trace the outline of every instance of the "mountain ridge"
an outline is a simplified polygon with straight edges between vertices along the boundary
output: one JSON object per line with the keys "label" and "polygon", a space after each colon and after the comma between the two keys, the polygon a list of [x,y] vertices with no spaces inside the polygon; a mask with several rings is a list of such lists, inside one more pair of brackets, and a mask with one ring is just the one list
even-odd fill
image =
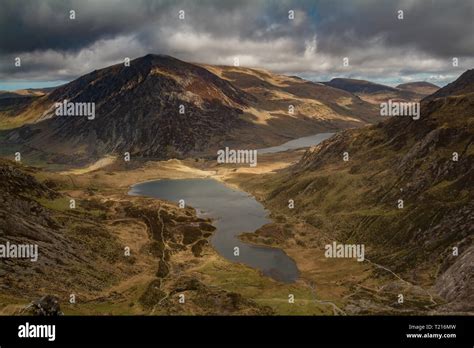
{"label": "mountain ridge", "polygon": [[[208,66],[188,63],[169,56],[149,54],[131,61],[129,67],[119,64],[93,71],[34,100],[19,111],[10,109],[2,115],[0,102],[0,122],[24,122],[23,126],[6,132],[5,140],[10,144],[24,145],[42,152],[48,152],[64,159],[72,160],[97,158],[107,154],[129,152],[133,155],[163,159],[210,153],[223,144],[234,146],[265,146],[324,131],[360,126],[376,121],[376,109],[353,95],[307,81],[275,75],[254,69]],[[80,117],[68,118],[54,117],[54,104],[65,100],[72,102],[94,102],[97,116],[93,121]],[[294,114],[289,111],[293,106]]]}
{"label": "mountain ridge", "polygon": [[368,102],[378,105],[389,100],[411,102],[416,102],[432,94],[440,88],[433,84],[424,81],[405,83],[393,87],[364,80],[343,78],[335,78],[330,81],[323,83],[334,88],[337,88],[351,92]]}

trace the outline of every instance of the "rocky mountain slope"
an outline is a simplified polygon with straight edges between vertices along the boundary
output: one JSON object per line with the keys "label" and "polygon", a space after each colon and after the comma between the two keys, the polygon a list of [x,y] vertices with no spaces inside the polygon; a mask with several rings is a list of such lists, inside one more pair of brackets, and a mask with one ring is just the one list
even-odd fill
{"label": "rocky mountain slope", "polygon": [[[17,117],[33,117],[36,123],[25,126],[9,135],[9,140],[49,152],[91,157],[107,153],[127,153],[161,157],[173,156],[174,152],[185,153],[205,147],[212,137],[218,137],[240,124],[238,107],[246,104],[249,97],[234,88],[231,84],[218,78],[204,69],[169,57],[149,55],[133,61],[130,67],[119,65],[92,72],[70,83],[35,101],[30,108]],[[85,117],[54,117],[54,103],[63,101],[95,103],[95,117],[92,121]],[[184,114],[178,113],[182,105]]]}
{"label": "rocky mountain slope", "polygon": [[[97,158],[105,154],[129,152],[136,156],[163,158],[177,157],[212,152],[223,144],[242,146],[264,146],[277,144],[291,139],[319,132],[359,126],[372,122],[376,119],[376,109],[352,94],[296,78],[284,77],[253,69],[203,66],[187,63],[168,56],[148,55],[131,61],[130,68],[120,64],[92,72],[54,90],[44,96],[32,99],[30,103],[19,108],[9,105],[2,107],[0,102],[0,123],[3,128],[11,128],[23,124],[20,128],[3,132],[2,137],[7,143],[56,154],[58,158],[67,159],[70,155],[72,160]],[[85,117],[54,117],[54,104],[65,100],[72,102],[95,102],[95,119],[89,120]]]}
{"label": "rocky mountain slope", "polygon": [[[267,192],[265,198],[269,207],[276,211],[287,211],[287,215],[294,216],[320,230],[331,239],[341,242],[366,244],[366,258],[387,268],[412,283],[430,288],[444,298],[445,304],[438,304],[437,310],[451,312],[474,311],[473,303],[474,221],[474,70],[468,70],[452,83],[422,101],[421,118],[416,121],[408,117],[394,117],[375,126],[344,131],[308,151],[298,164],[277,175],[270,176],[262,189]],[[294,200],[295,208],[289,212],[287,206],[290,199]],[[302,241],[311,237],[300,235]],[[349,157],[344,161],[344,153]]]}
{"label": "rocky mountain slope", "polygon": [[[90,289],[99,287],[118,275],[106,262],[118,260],[111,247],[119,245],[104,231],[104,227],[99,225],[92,214],[85,214],[82,209],[68,211],[69,203],[65,196],[34,179],[35,170],[21,167],[8,161],[0,161],[0,185],[2,193],[0,200],[0,244],[38,244],[38,259],[35,263],[29,260],[10,258],[1,258],[1,294],[17,295],[26,297],[34,295],[41,288],[49,288],[61,276],[64,281],[57,285],[56,292],[64,295],[68,290],[86,292]],[[77,237],[98,234],[94,245],[88,243],[87,238],[80,241]],[[97,265],[94,270],[85,266],[93,260]],[[81,275],[74,272],[81,269]]]}
{"label": "rocky mountain slope", "polygon": [[372,103],[377,105],[390,99],[398,101],[418,101],[431,94],[437,91],[439,87],[430,83],[424,82],[416,82],[401,84],[395,87],[392,87],[363,80],[340,78],[335,78],[328,82],[324,82],[326,85],[353,93],[365,101]]}

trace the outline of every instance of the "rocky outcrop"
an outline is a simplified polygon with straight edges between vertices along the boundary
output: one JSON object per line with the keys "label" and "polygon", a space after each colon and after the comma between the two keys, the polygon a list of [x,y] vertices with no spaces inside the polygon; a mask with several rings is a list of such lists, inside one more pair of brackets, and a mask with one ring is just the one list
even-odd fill
{"label": "rocky outcrop", "polygon": [[25,310],[33,315],[38,316],[56,316],[63,315],[60,308],[59,299],[55,296],[47,295],[42,297],[31,302],[25,309]]}
{"label": "rocky outcrop", "polygon": [[255,301],[248,299],[237,293],[206,285],[198,279],[180,276],[176,279],[173,285],[174,289],[167,294],[160,289],[161,283],[157,281],[151,282],[146,290],[140,300],[142,304],[148,307],[152,307],[159,305],[169,315],[176,315],[181,313],[180,308],[173,304],[172,298],[179,294],[182,295],[186,302],[187,312],[196,315],[270,315],[274,313],[270,307],[257,304]]}
{"label": "rocky outcrop", "polygon": [[470,246],[466,246],[466,250],[462,251],[462,255],[456,258],[452,257],[455,261],[448,269],[441,273],[435,284],[435,288],[442,297],[448,302],[439,308],[440,311],[451,312],[474,312],[474,248],[470,240]]}

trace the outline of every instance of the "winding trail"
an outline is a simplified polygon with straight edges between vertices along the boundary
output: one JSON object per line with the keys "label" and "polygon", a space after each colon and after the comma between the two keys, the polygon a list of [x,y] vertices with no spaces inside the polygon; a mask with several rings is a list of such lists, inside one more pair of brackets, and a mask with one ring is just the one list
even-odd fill
{"label": "winding trail", "polygon": [[[434,299],[432,295],[429,291],[422,287],[418,285],[415,285],[408,281],[402,278],[394,272],[388,268],[384,266],[371,261],[365,257],[364,261],[366,261],[376,267],[384,270],[390,273],[398,279],[406,284],[411,285],[409,286],[415,287],[415,286],[423,290],[428,297],[429,297],[430,301],[433,305],[437,305],[438,304]],[[432,309],[427,307],[429,306],[425,306],[425,308],[430,309]]]}
{"label": "winding trail", "polygon": [[[164,235],[164,229],[165,225],[163,220],[161,216],[161,212],[162,208],[161,203],[160,205],[157,214],[159,220],[161,224],[161,239],[163,243],[163,251],[161,259],[161,261],[167,268],[169,273],[171,272],[171,268],[169,264],[165,261],[165,253],[167,248],[169,248],[169,247],[165,240]],[[168,298],[169,298],[170,294],[171,293],[166,293],[166,296],[159,300],[157,304],[153,306],[153,308],[150,314],[154,314],[158,306],[160,306],[162,302]],[[160,278],[160,287],[161,289],[162,282],[162,278]]]}
{"label": "winding trail", "polygon": [[345,316],[348,314],[340,308],[334,303],[330,301],[324,300],[320,300],[318,299],[316,294],[316,290],[312,282],[309,282],[304,279],[301,279],[305,285],[309,287],[314,297],[315,302],[321,304],[325,305],[329,305],[332,307],[334,316],[335,315],[341,315]]}

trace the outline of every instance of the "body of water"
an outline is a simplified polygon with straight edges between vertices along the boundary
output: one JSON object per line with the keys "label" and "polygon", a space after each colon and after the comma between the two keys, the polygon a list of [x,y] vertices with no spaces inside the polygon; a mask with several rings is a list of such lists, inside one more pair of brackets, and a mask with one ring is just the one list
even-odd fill
{"label": "body of water", "polygon": [[[282,282],[293,282],[298,278],[299,272],[294,261],[280,249],[274,248],[257,246],[245,243],[239,240],[237,236],[245,232],[252,232],[271,221],[268,217],[268,213],[256,199],[243,191],[235,190],[214,179],[167,179],[140,183],[133,186],[128,194],[158,198],[178,203],[183,198],[187,206],[191,206],[197,210],[201,216],[213,218],[213,224],[217,229],[211,238],[212,245],[222,256],[234,262],[239,262],[260,270],[266,275]],[[239,247],[239,256],[234,255],[234,247]]]}
{"label": "body of water", "polygon": [[289,141],[281,145],[277,146],[259,149],[257,150],[258,154],[272,153],[281,152],[313,146],[318,144],[327,139],[331,137],[335,133],[319,133],[311,136],[303,137]]}

